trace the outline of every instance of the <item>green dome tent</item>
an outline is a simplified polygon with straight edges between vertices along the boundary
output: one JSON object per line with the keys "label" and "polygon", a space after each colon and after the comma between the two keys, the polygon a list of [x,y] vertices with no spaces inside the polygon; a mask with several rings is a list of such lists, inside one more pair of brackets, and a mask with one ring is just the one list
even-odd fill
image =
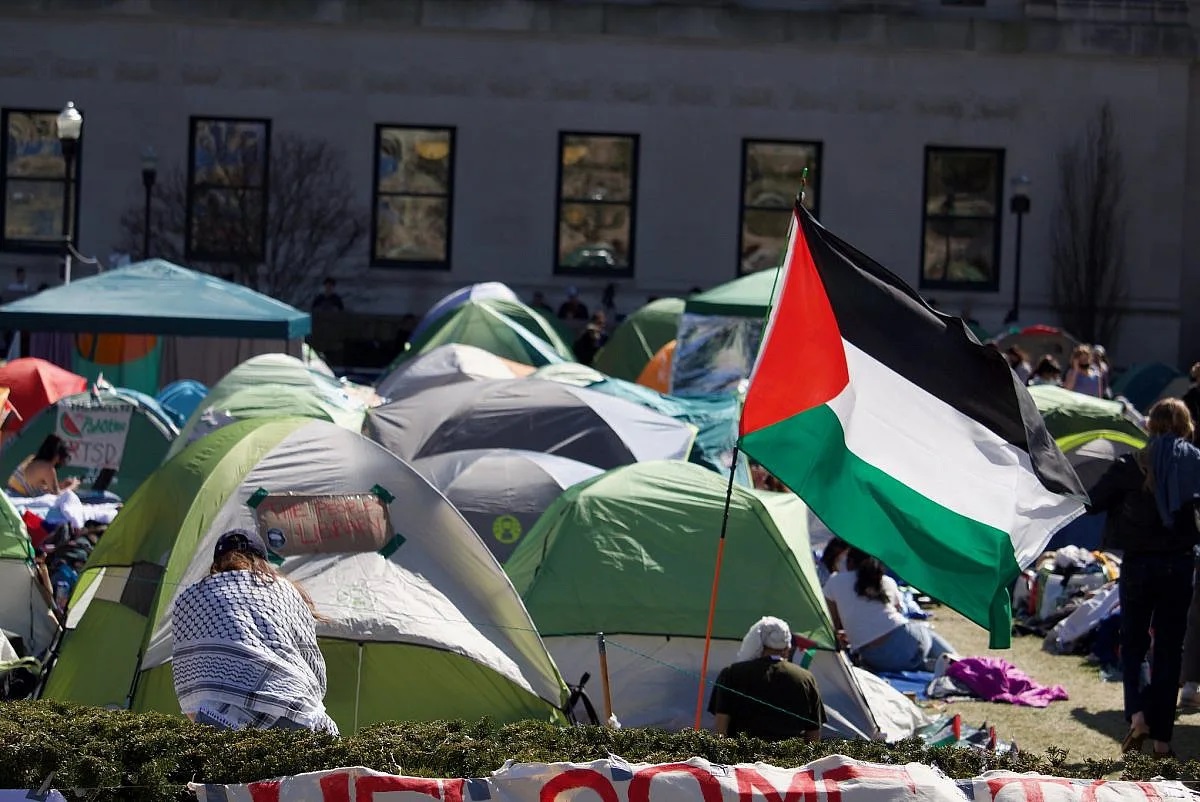
{"label": "green dome tent", "polygon": [[594,359],[593,366],[609,376],[631,382],[636,382],[644,368],[661,348],[676,337],[680,320],[684,310],[685,300],[677,298],[662,298],[645,305],[624,319],[616,328]]}
{"label": "green dome tent", "polygon": [[326,420],[357,432],[361,430],[366,410],[366,404],[350,394],[340,382],[330,374],[311,368],[308,363],[286,354],[267,354],[251,358],[238,365],[211,388],[205,398],[190,415],[179,436],[163,460],[172,458],[196,440],[233,421],[250,418],[296,416]]}
{"label": "green dome tent", "polygon": [[762,321],[770,309],[773,289],[776,293],[781,267],[775,267],[748,274],[693,296],[687,299],[684,313],[690,315],[717,316],[747,318]]}
{"label": "green dome tent", "polygon": [[[497,563],[461,515],[409,465],[360,435],[324,421],[287,418],[239,421],[208,435],[160,468],[126,506],[94,551],[74,593],[60,656],[49,676],[44,697],[86,704],[179,713],[171,676],[171,608],[178,593],[207,574],[216,537],[235,527],[284,527],[283,537],[269,534],[263,539],[281,555],[280,571],[306,588],[327,620],[318,623],[318,637],[328,670],[327,710],[345,734],[377,721],[492,718],[503,723],[525,719],[560,720],[565,689],[522,604]],[[300,521],[304,532],[290,530],[288,520]],[[326,526],[326,515],[335,516],[338,526]]]}
{"label": "green dome tent", "polygon": [[[717,546],[726,495],[726,479],[691,463],[665,461],[624,466],[568,488],[527,533],[505,566],[562,673],[573,682],[586,672],[599,677],[595,632],[605,633],[615,714],[626,726],[689,727],[693,722],[697,686],[691,678],[699,671]],[[793,494],[766,494],[734,487],[707,681],[731,662],[746,631],[764,614],[779,616],[816,649],[810,668],[817,675],[834,731],[849,737],[873,737],[878,726],[842,653],[835,651],[836,637],[820,587],[808,537],[805,506]]]}
{"label": "green dome tent", "polygon": [[367,408],[348,399],[343,400],[332,398],[311,388],[288,385],[264,384],[239,389],[215,403],[206,400],[197,411],[196,419],[189,422],[190,431],[175,442],[166,458],[172,457],[191,443],[230,423],[240,420],[259,418],[300,417],[328,421],[354,432],[361,432]]}
{"label": "green dome tent", "polygon": [[1112,463],[1121,456],[1137,451],[1146,445],[1147,440],[1145,436],[1136,436],[1123,432],[1107,430],[1098,430],[1065,436],[1057,439],[1057,445],[1071,463],[1085,489],[1093,487]]}
{"label": "green dome tent", "polygon": [[34,551],[25,525],[17,511],[5,495],[0,492],[0,634],[7,633],[10,641],[14,637],[19,638],[26,654],[37,656],[49,649],[60,629],[49,594],[39,580],[34,563]]}
{"label": "green dome tent", "polygon": [[1091,431],[1108,430],[1120,432],[1136,437],[1144,437],[1145,432],[1135,413],[1131,412],[1120,402],[1103,399],[1071,391],[1055,385],[1033,385],[1028,389],[1052,436],[1058,438]]}
{"label": "green dome tent", "polygon": [[403,362],[447,343],[458,343],[475,346],[500,357],[524,364],[536,366],[562,361],[574,361],[574,356],[569,346],[551,322],[538,312],[518,301],[492,298],[470,300],[441,316],[424,331],[389,368],[389,372]]}
{"label": "green dome tent", "polygon": [[96,388],[89,391],[65,397],[45,408],[25,424],[17,436],[6,444],[0,454],[0,476],[6,481],[20,464],[33,455],[47,435],[56,434],[66,442],[72,453],[71,459],[59,475],[81,477],[84,488],[105,468],[115,469],[116,473],[108,489],[127,500],[161,463],[179,433],[175,425],[154,399],[135,391],[122,388]]}

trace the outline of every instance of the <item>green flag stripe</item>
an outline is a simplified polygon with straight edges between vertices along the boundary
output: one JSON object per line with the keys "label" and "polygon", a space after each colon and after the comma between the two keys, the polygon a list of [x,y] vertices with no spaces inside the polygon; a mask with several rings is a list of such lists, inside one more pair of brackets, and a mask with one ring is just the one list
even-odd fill
{"label": "green flag stripe", "polygon": [[742,437],[742,449],[797,493],[832,532],[878,558],[904,579],[992,632],[991,648],[1005,648],[1009,645],[1011,624],[1008,588],[1020,573],[1008,534],[945,508],[892,477],[848,449],[840,421],[830,407],[823,404]]}

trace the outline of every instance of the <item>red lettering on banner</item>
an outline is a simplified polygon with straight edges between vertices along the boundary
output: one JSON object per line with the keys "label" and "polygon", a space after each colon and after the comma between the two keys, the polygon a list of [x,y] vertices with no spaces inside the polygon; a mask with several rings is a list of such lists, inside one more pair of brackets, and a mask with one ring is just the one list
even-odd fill
{"label": "red lettering on banner", "polygon": [[1014,784],[1019,784],[1024,802],[1045,802],[1043,790],[1045,784],[1056,787],[1069,787],[1073,784],[1070,780],[1045,777],[1030,778],[1026,777],[988,778],[987,785],[993,801],[1005,787]]}
{"label": "red lettering on banner", "polygon": [[[1152,783],[1124,783],[1121,785],[1135,787],[1145,795],[1147,802],[1162,802],[1162,799]],[[1083,791],[1081,798],[1081,802],[1098,802],[1098,789],[1110,783],[1105,780],[1096,780]]]}
{"label": "red lettering on banner", "polygon": [[320,779],[320,784],[323,802],[350,802],[349,785],[349,776],[347,772],[342,771],[325,776]]}
{"label": "red lettering on banner", "polygon": [[265,781],[250,783],[247,788],[253,802],[279,802],[280,798],[280,781]]}
{"label": "red lettering on banner", "polygon": [[628,793],[628,802],[649,802],[651,781],[657,776],[667,774],[687,774],[695,778],[699,785],[703,802],[722,802],[722,793],[720,784],[711,773],[698,767],[680,763],[647,767],[638,771],[630,782]]}
{"label": "red lettering on banner", "polygon": [[915,783],[909,771],[904,768],[865,764],[849,764],[831,769],[821,775],[825,781],[841,782],[857,779],[870,779],[897,781],[902,782],[910,792],[915,792]]}
{"label": "red lettering on banner", "polygon": [[819,791],[824,790],[827,802],[840,802],[840,791],[836,783],[828,780],[821,780],[819,786],[812,771],[797,771],[792,774],[788,789],[781,795],[780,789],[754,768],[735,767],[739,802],[753,802],[755,793],[759,794],[768,802],[819,802]]}
{"label": "red lettering on banner", "polygon": [[424,794],[436,800],[441,800],[441,790],[439,781],[435,779],[417,778],[394,776],[361,776],[355,783],[355,802],[373,802],[375,792],[405,791]]}
{"label": "red lettering on banner", "polygon": [[594,791],[600,796],[602,802],[619,802],[617,793],[608,778],[591,769],[570,769],[559,774],[544,785],[539,792],[539,802],[555,802],[559,794],[567,790],[586,789]]}

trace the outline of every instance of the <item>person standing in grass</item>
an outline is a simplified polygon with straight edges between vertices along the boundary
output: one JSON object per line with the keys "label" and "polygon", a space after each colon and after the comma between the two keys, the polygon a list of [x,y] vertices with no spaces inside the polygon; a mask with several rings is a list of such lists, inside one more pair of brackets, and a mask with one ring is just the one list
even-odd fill
{"label": "person standing in grass", "polygon": [[[1195,428],[1186,405],[1177,398],[1155,402],[1148,415],[1149,443],[1140,451],[1120,457],[1090,491],[1089,513],[1107,512],[1105,546],[1124,551],[1118,588],[1122,613],[1120,633],[1125,715],[1131,726],[1122,743],[1122,753],[1140,752],[1146,740],[1153,740],[1153,753],[1162,756],[1174,755],[1171,746],[1189,604],[1191,600],[1195,545],[1199,539],[1195,514],[1200,488],[1200,451],[1190,442]],[[1142,664],[1150,653],[1152,667],[1150,683],[1142,684]]]}

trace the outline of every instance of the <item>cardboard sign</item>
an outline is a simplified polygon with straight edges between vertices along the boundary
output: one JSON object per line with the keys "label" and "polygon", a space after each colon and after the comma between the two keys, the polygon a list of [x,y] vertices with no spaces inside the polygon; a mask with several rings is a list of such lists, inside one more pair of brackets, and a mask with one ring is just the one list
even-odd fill
{"label": "cardboard sign", "polygon": [[1167,802],[1171,800],[1194,802],[1199,798],[1179,782],[1146,783],[1097,780],[1076,780],[1006,772],[990,772],[974,779],[955,782],[933,767],[913,763],[901,766],[873,764],[833,755],[799,768],[784,769],[764,764],[716,765],[698,758],[672,764],[629,764],[617,757],[585,764],[509,764],[485,779],[436,779],[393,776],[358,767],[311,773],[243,785],[188,785],[200,802],[430,802],[741,802]]}
{"label": "cardboard sign", "polygon": [[260,490],[250,502],[255,511],[258,533],[273,553],[284,558],[301,554],[318,553],[348,553],[385,551],[397,536],[391,524],[386,500],[375,493],[313,496],[309,495],[267,494]]}
{"label": "cardboard sign", "polygon": [[106,468],[119,469],[124,452],[133,412],[133,406],[128,404],[99,406],[72,405],[61,402],[57,405],[56,433],[66,444],[71,452],[69,467],[97,470]]}

